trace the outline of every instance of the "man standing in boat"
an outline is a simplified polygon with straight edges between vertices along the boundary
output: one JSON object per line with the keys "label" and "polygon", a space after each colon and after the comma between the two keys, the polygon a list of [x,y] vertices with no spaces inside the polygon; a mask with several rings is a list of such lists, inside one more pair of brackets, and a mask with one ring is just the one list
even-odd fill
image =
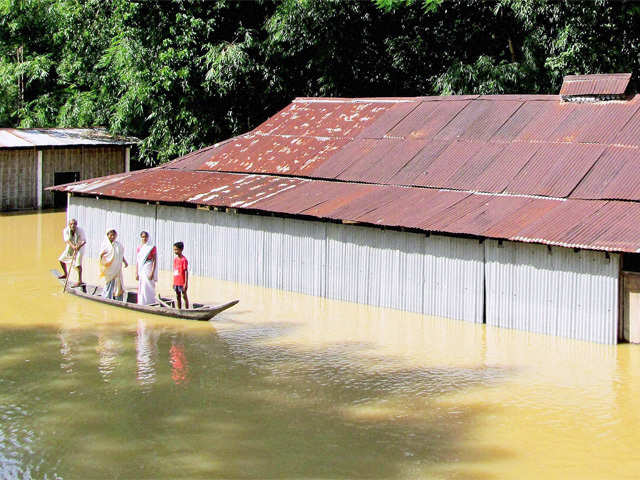
{"label": "man standing in boat", "polygon": [[66,245],[65,249],[60,256],[59,261],[64,274],[59,277],[63,279],[70,275],[72,267],[75,267],[78,275],[78,281],[71,286],[76,287],[82,285],[82,261],[86,239],[83,231],[77,225],[77,219],[71,219],[68,224],[63,230],[63,238]]}

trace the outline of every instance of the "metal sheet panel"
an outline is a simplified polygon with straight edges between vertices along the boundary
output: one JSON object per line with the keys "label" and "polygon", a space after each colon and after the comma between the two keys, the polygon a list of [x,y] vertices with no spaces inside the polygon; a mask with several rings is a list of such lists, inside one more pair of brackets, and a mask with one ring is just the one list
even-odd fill
{"label": "metal sheet panel", "polygon": [[399,185],[418,185],[417,180],[425,175],[430,167],[444,150],[450,145],[450,141],[433,141],[428,143],[406,164],[389,179],[387,183]]}
{"label": "metal sheet panel", "polygon": [[548,141],[555,131],[575,109],[576,104],[563,102],[537,102],[526,107],[536,109],[535,115],[520,131],[512,141],[544,142]]}
{"label": "metal sheet panel", "polygon": [[474,100],[451,121],[434,136],[435,139],[450,139],[489,140],[518,109],[522,104],[522,102],[510,101],[503,101],[497,98],[491,101],[479,100]]}
{"label": "metal sheet panel", "polygon": [[638,241],[635,239],[640,238],[640,204],[628,202],[613,202],[606,203],[589,217],[580,222],[563,235],[564,240],[573,246],[585,248],[592,248],[604,250],[639,252]]}
{"label": "metal sheet panel", "polygon": [[599,201],[582,201],[576,200],[563,202],[554,208],[548,211],[530,223],[510,239],[518,241],[552,244],[570,247],[579,247],[586,248],[586,245],[576,245],[567,241],[569,237],[569,232],[573,231],[579,226],[589,222],[589,218],[593,215],[601,208],[605,206],[607,202]]}
{"label": "metal sheet panel", "polygon": [[493,192],[500,193],[504,191],[508,185],[540,148],[539,144],[522,143],[502,144],[493,144],[487,143],[471,158],[448,180],[449,188],[454,188],[479,192]]}
{"label": "metal sheet panel", "polygon": [[485,201],[477,205],[477,207],[465,215],[446,225],[446,231],[452,233],[463,233],[470,232],[483,233],[490,230],[495,225],[513,213],[531,202],[531,198],[521,197],[499,197],[485,196]]}
{"label": "metal sheet panel", "polygon": [[636,96],[630,101],[615,103],[605,103],[583,104],[583,108],[590,113],[579,133],[575,137],[575,141],[583,143],[591,143],[612,144],[621,143],[631,145],[637,145],[638,139],[637,134],[634,138],[634,130],[631,124],[627,133],[620,137],[619,136],[625,127],[634,116],[640,107],[640,97]]}
{"label": "metal sheet panel", "polygon": [[18,148],[28,146],[35,147],[58,146],[73,146],[90,145],[95,146],[106,145],[120,145],[124,146],[136,144],[139,140],[133,137],[118,137],[110,135],[106,129],[102,128],[89,128],[85,129],[61,128],[23,129],[5,128],[0,130],[0,145],[9,148],[14,147]]}
{"label": "metal sheet panel", "polygon": [[135,265],[137,248],[140,243],[140,232],[144,230],[148,232],[150,236],[150,241],[158,247],[162,244],[156,244],[156,205],[149,205],[141,203],[125,202],[120,202],[120,216],[118,222],[113,226],[118,232],[118,239],[125,249],[125,256],[131,265]]}
{"label": "metal sheet panel", "polygon": [[312,169],[309,170],[308,174],[318,178],[337,178],[343,172],[363,157],[368,155],[371,150],[380,144],[377,139],[356,139],[335,152],[323,162],[314,164]]}
{"label": "metal sheet panel", "polygon": [[246,135],[237,138],[217,150],[203,163],[195,168],[201,170],[211,170],[227,172],[271,173],[293,175],[302,175],[320,165],[347,143],[349,139],[341,138],[289,136],[268,136]]}
{"label": "metal sheet panel", "polygon": [[77,218],[78,226],[83,229],[87,237],[87,246],[84,256],[97,257],[102,243],[106,238],[106,231],[113,228],[117,231],[126,250],[127,259],[131,259],[131,253],[139,241],[131,240],[133,234],[121,220],[121,211],[123,203],[128,207],[130,203],[116,200],[109,200],[80,197],[71,197],[67,214],[67,218]]}
{"label": "metal sheet panel", "polygon": [[475,240],[432,235],[425,240],[424,291],[424,300],[423,313],[427,314],[479,323],[483,323],[484,273],[484,246]]}
{"label": "metal sheet panel", "polygon": [[[640,145],[640,108],[635,110],[634,114],[622,128],[616,137],[614,141],[615,144],[636,146]],[[636,95],[633,100],[635,102],[640,103],[640,95]]]}
{"label": "metal sheet panel", "polygon": [[395,197],[392,201],[374,209],[367,213],[357,217],[357,221],[379,225],[412,228],[423,228],[428,219],[434,219],[428,226],[439,228],[425,228],[425,230],[440,230],[444,220],[449,218],[444,213],[471,195],[466,192],[458,192],[452,191],[440,192],[436,190],[424,189],[413,189],[407,188],[397,192]]}
{"label": "metal sheet panel", "polygon": [[467,240],[436,236],[426,237],[418,234],[386,231],[361,227],[327,224],[327,297],[418,312],[473,322],[482,322],[482,305],[483,291],[482,268],[483,248],[479,243]]}
{"label": "metal sheet panel", "polygon": [[510,142],[516,139],[527,126],[541,115],[552,107],[552,105],[559,102],[559,98],[552,101],[525,101],[522,99],[516,99],[524,101],[523,105],[495,132],[491,138],[492,141],[503,142]]}
{"label": "metal sheet panel", "polygon": [[599,145],[573,144],[547,144],[540,147],[537,151],[505,189],[506,192],[519,194],[548,196],[561,198],[569,195],[592,167],[603,152],[606,147]]}
{"label": "metal sheet panel", "polygon": [[371,125],[386,111],[393,106],[395,102],[372,101],[358,102],[348,99],[343,100],[335,99],[320,99],[310,100],[298,99],[274,116],[256,128],[253,133],[264,135],[288,135],[312,137],[346,137],[353,138],[359,134],[367,127]]}
{"label": "metal sheet panel", "polygon": [[0,147],[13,148],[22,148],[29,147],[33,148],[34,146],[32,143],[13,134],[10,132],[14,129],[0,129]]}
{"label": "metal sheet panel", "polygon": [[388,135],[388,132],[393,128],[412,111],[416,108],[419,103],[416,101],[412,101],[408,102],[402,102],[394,104],[381,115],[369,126],[361,131],[359,135],[355,138],[382,138]]}
{"label": "metal sheet panel", "polygon": [[430,139],[436,135],[444,127],[456,117],[471,101],[436,101],[422,102],[393,128],[386,134],[391,137],[396,137],[420,139]]}
{"label": "metal sheet panel", "polygon": [[504,212],[502,216],[490,225],[483,233],[486,237],[501,238],[512,238],[518,235],[533,222],[538,220],[546,215],[552,210],[566,203],[566,200],[533,198],[527,198],[527,201],[514,211]]}
{"label": "metal sheet panel", "polygon": [[613,74],[570,75],[564,77],[562,86],[560,92],[560,96],[608,95],[621,95],[625,93],[627,87],[631,77],[631,73],[617,73]]}
{"label": "metal sheet panel", "polygon": [[617,342],[618,310],[617,300],[619,259],[618,254],[607,257],[602,252],[578,251],[556,247],[550,249],[537,245],[526,245],[510,242],[499,245],[497,241],[489,240],[485,242],[486,270],[486,317],[488,325],[510,328],[601,343],[613,344]]}
{"label": "metal sheet panel", "polygon": [[351,181],[360,181],[368,175],[374,169],[384,165],[389,158],[393,149],[401,145],[404,141],[400,139],[382,139],[380,140],[375,140],[373,144],[369,147],[364,155],[360,155],[358,159],[353,162],[343,171],[337,176],[340,180]]}
{"label": "metal sheet panel", "polygon": [[572,198],[593,199],[613,199],[640,200],[640,175],[638,175],[639,153],[636,149],[631,149],[623,147],[609,147],[597,161],[593,167],[586,175],[571,195]]}
{"label": "metal sheet panel", "polygon": [[414,178],[413,183],[417,185],[444,188],[449,188],[449,180],[458,173],[463,165],[466,163],[483,148],[484,144],[480,142],[451,142],[448,147],[440,152],[432,161],[423,172]]}

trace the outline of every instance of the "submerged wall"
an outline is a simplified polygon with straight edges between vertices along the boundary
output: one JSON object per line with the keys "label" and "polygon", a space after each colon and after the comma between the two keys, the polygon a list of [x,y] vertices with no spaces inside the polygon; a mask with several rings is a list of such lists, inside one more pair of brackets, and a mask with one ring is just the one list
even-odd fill
{"label": "submerged wall", "polygon": [[183,241],[192,272],[197,275],[305,293],[324,297],[399,309],[468,321],[605,343],[616,343],[619,255],[560,248],[511,242],[480,241],[472,239],[385,230],[377,228],[264,216],[226,213],[188,208],[78,197],[71,197],[68,215],[76,218],[89,236],[88,255],[95,256],[108,228],[117,228],[130,260],[138,244],[140,230],[148,230],[158,247],[161,269],[171,269],[173,242]]}

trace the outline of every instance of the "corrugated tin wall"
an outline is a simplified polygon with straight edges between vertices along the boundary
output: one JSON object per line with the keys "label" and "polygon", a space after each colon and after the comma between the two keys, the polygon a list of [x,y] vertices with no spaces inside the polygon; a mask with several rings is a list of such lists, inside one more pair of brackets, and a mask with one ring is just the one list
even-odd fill
{"label": "corrugated tin wall", "polygon": [[170,270],[172,260],[172,243],[185,241],[185,253],[194,274],[354,302],[381,306],[480,323],[483,319],[485,304],[487,324],[604,343],[616,343],[619,255],[587,251],[575,252],[571,249],[512,242],[487,241],[385,230],[359,226],[219,212],[180,207],[160,206],[78,197],[71,197],[69,212],[87,232],[90,239],[88,255],[95,256],[108,227],[115,227],[131,261],[142,229],[152,233],[158,247],[162,269]]}
{"label": "corrugated tin wall", "polygon": [[79,226],[83,229],[88,238],[87,249],[85,256],[97,257],[101,245],[106,236],[106,230],[114,228],[118,233],[118,240],[125,246],[125,257],[131,264],[134,260],[135,251],[139,243],[139,234],[143,229],[149,232],[153,240],[157,242],[156,231],[156,206],[137,203],[129,203],[125,205],[124,202],[113,200],[100,200],[89,198],[71,197],[66,218],[76,218]]}
{"label": "corrugated tin wall", "polygon": [[484,243],[486,247],[486,322],[491,325],[610,344],[617,343],[618,313],[618,288],[619,254],[610,254],[607,259],[606,253],[583,250],[576,252],[572,249],[557,247],[548,248],[540,245],[508,242],[499,245],[498,241],[488,240]]}

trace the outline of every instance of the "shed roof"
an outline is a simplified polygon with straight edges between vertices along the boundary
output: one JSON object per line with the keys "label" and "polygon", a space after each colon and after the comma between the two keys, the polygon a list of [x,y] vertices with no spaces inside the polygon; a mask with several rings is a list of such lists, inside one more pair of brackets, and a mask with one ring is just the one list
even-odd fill
{"label": "shed roof", "polygon": [[156,168],[70,184],[56,189],[115,198],[229,207],[387,226],[612,251],[640,252],[640,95],[621,102],[566,103],[559,96],[508,95],[488,96],[417,97],[396,99],[344,99],[300,98],[250,132],[190,154]]}
{"label": "shed roof", "polygon": [[614,74],[569,75],[564,77],[562,86],[560,91],[560,95],[565,96],[624,95],[631,78],[631,73],[618,73]]}
{"label": "shed roof", "polygon": [[140,141],[136,137],[119,137],[110,135],[106,129],[102,128],[88,128],[84,129],[68,128],[42,128],[26,129],[0,128],[0,148],[23,148],[46,147],[93,146],[107,146],[111,145],[122,146],[134,145]]}

